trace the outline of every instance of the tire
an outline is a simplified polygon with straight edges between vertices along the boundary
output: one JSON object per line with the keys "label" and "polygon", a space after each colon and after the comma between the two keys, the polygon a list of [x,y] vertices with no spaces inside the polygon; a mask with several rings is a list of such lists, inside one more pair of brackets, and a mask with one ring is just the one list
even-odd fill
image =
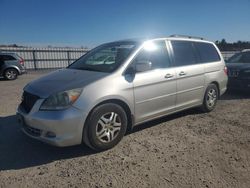
{"label": "tire", "polygon": [[217,86],[214,84],[209,84],[209,85],[206,90],[203,101],[203,105],[201,106],[201,110],[204,112],[208,112],[212,111],[215,107],[218,99],[219,98],[219,94]]}
{"label": "tire", "polygon": [[120,106],[116,104],[112,103],[107,103],[96,107],[91,113],[86,122],[83,135],[84,136],[88,138],[83,138],[86,145],[87,145],[91,148],[97,151],[102,151],[107,150],[113,147],[119,143],[125,134],[127,129],[128,119],[127,121],[127,116],[123,108]]}
{"label": "tire", "polygon": [[4,71],[4,78],[7,80],[15,80],[18,76],[18,71],[17,70],[13,68],[10,68]]}

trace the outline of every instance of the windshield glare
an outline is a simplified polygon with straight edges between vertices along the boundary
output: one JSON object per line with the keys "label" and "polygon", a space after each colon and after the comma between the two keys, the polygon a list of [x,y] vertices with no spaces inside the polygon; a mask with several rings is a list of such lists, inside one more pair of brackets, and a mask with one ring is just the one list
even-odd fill
{"label": "windshield glare", "polygon": [[102,72],[106,72],[109,73],[115,71],[127,58],[135,49],[137,45],[136,44],[135,42],[113,42],[115,43],[110,43],[102,45],[92,50],[77,60],[67,68],[85,70]]}

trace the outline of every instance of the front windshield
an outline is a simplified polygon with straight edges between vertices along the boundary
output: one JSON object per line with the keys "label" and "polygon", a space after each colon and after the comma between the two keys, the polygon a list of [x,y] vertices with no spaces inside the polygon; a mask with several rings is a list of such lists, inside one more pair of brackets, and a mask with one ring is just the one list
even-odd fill
{"label": "front windshield", "polygon": [[92,50],[77,60],[72,64],[67,68],[93,71],[104,72],[110,73],[117,69],[127,58],[135,49],[137,46],[136,42],[113,42],[115,43],[110,43],[102,45]]}

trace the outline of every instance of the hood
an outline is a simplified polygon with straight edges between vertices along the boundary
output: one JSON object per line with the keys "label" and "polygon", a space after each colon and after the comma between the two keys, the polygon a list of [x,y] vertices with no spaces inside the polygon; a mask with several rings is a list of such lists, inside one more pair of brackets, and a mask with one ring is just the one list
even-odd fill
{"label": "hood", "polygon": [[250,63],[226,63],[226,67],[230,69],[235,69],[239,70],[246,69],[250,69]]}
{"label": "hood", "polygon": [[87,85],[96,81],[108,75],[108,73],[97,72],[91,71],[72,69],[67,69],[61,69],[53,72],[47,75],[33,81],[27,84],[24,88],[24,90],[28,92],[36,95],[42,98],[46,98],[53,94],[63,91],[78,88],[82,88]]}

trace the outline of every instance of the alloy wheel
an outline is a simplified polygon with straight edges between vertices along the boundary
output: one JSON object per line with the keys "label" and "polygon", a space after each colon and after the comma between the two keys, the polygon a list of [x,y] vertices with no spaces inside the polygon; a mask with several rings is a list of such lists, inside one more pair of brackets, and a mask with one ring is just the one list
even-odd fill
{"label": "alloy wheel", "polygon": [[212,88],[208,91],[206,101],[208,106],[211,108],[215,105],[217,98],[217,93],[215,89],[213,88]]}
{"label": "alloy wheel", "polygon": [[15,79],[17,75],[16,71],[14,70],[7,70],[5,74],[6,78],[10,80]]}
{"label": "alloy wheel", "polygon": [[108,143],[114,140],[118,135],[121,129],[121,120],[120,116],[116,113],[114,112],[110,112],[100,116],[102,117],[98,120],[96,128],[96,133],[98,140],[104,143]]}

